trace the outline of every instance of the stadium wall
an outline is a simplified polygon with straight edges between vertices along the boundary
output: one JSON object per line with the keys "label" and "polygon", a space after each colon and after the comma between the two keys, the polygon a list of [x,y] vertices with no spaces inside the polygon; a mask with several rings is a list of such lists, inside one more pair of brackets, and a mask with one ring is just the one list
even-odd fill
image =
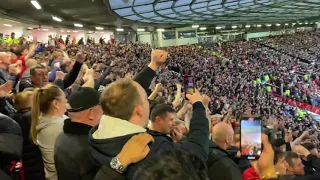
{"label": "stadium wall", "polygon": [[[175,38],[173,39],[163,39],[162,32],[156,32],[157,36],[156,41],[154,37],[154,39],[152,42],[153,47],[163,47],[174,46],[183,45],[194,44],[198,43],[198,37],[183,38],[179,38],[178,36],[178,32],[185,31],[195,31],[196,33],[196,30],[191,28],[177,28],[174,30],[175,34]],[[172,29],[171,31],[173,31]]]}
{"label": "stadium wall", "polygon": [[274,36],[281,35],[281,31],[267,31],[269,32],[265,32],[249,33],[247,35],[247,40],[250,39],[256,38],[267,37],[271,35]]}

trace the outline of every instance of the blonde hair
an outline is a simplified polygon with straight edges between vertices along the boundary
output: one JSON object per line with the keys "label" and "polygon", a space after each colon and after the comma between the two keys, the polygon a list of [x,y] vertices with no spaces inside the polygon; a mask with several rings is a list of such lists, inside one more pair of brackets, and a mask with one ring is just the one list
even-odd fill
{"label": "blonde hair", "polygon": [[61,95],[60,93],[61,91],[59,87],[53,84],[48,84],[41,88],[36,88],[34,91],[33,101],[32,112],[32,118],[30,131],[30,135],[32,140],[34,144],[37,144],[37,135],[36,126],[38,125],[39,121],[39,116],[42,114],[46,114],[48,113],[50,109],[51,103]]}
{"label": "blonde hair", "polygon": [[58,51],[54,51],[52,54],[53,58],[56,59],[60,56],[64,56],[63,55],[62,53]]}
{"label": "blonde hair", "polygon": [[30,69],[32,67],[37,65],[38,63],[36,59],[28,59],[25,63],[27,68]]}
{"label": "blonde hair", "polygon": [[31,104],[27,103],[29,101],[28,97],[29,98],[33,95],[33,91],[24,91],[22,92],[21,92],[15,95],[13,99],[15,108],[19,111],[20,110],[26,108],[31,108],[32,104],[30,107],[29,105]]}

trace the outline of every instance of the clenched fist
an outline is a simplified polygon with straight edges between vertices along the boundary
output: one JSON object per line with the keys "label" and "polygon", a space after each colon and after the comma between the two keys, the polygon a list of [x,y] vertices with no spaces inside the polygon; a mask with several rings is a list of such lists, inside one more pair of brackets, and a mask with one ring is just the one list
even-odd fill
{"label": "clenched fist", "polygon": [[64,73],[61,71],[56,71],[56,80],[59,80],[57,79],[63,80],[64,79],[65,73]]}
{"label": "clenched fist", "polygon": [[16,74],[16,75],[20,73],[21,71],[21,64],[20,63],[17,63],[9,65],[9,73],[12,74]]}

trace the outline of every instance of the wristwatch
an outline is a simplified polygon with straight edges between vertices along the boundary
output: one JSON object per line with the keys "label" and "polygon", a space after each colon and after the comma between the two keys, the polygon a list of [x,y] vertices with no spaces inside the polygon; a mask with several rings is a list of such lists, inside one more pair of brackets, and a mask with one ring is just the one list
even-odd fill
{"label": "wristwatch", "polygon": [[119,158],[116,157],[112,158],[112,159],[110,163],[111,168],[117,171],[117,172],[122,173],[126,170],[126,167],[123,166],[120,161]]}

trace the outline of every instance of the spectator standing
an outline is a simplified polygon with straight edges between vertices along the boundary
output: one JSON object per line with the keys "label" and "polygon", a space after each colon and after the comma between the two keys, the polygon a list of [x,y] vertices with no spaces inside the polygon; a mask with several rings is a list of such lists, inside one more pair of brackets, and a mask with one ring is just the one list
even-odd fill
{"label": "spectator standing", "polygon": [[241,180],[241,173],[239,168],[237,165],[226,150],[233,142],[233,140],[234,132],[232,128],[229,124],[222,122],[220,122],[213,127],[212,132],[212,140],[213,140],[209,146],[209,155],[207,163],[208,169],[208,176],[210,180],[220,179],[223,180]]}
{"label": "spectator standing", "polygon": [[98,124],[103,112],[99,104],[100,93],[94,89],[89,87],[82,87],[77,91],[72,93],[68,101],[70,108],[68,112],[70,119],[66,119],[64,122],[63,130],[57,138],[56,140],[54,154],[55,165],[57,172],[59,180],[68,180],[72,179],[83,180],[92,180],[99,169],[93,162],[90,157],[90,152],[88,140],[88,136],[90,129],[94,126]]}
{"label": "spectator standing", "polygon": [[15,34],[16,33],[12,32],[10,37],[6,40],[6,42],[8,45],[9,46],[13,44],[17,44],[17,46],[20,42],[16,37],[15,39]]}
{"label": "spectator standing", "polygon": [[24,91],[14,96],[14,104],[17,111],[9,116],[13,119],[20,125],[22,132],[23,141],[22,158],[24,173],[25,180],[44,180],[45,178],[43,161],[39,147],[33,143],[30,139],[30,130],[32,118],[31,114],[31,110],[33,97],[33,91]]}
{"label": "spectator standing", "polygon": [[34,92],[32,114],[32,119],[31,128],[30,132],[33,143],[38,145],[40,149],[44,163],[45,169],[45,176],[47,180],[57,180],[57,175],[55,167],[54,158],[54,145],[57,137],[62,131],[63,121],[68,117],[64,115],[66,111],[66,105],[67,101],[64,93],[57,85],[48,84],[42,88],[37,88]]}
{"label": "spectator standing", "polygon": [[49,35],[48,39],[49,37],[48,41],[48,45],[54,47],[55,47],[56,43],[55,45],[55,39],[51,36],[53,35]]}

